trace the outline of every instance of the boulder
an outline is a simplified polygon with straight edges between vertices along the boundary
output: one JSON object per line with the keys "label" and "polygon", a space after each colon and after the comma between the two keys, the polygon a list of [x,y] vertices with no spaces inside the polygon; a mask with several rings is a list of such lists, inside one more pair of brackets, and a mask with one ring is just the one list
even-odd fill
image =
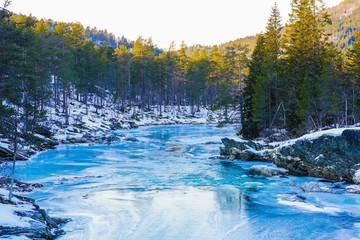
{"label": "boulder", "polygon": [[351,185],[346,187],[345,186],[345,191],[349,193],[353,193],[360,194],[360,185]]}
{"label": "boulder", "polygon": [[313,182],[307,182],[299,184],[295,184],[292,182],[290,182],[290,186],[296,187],[301,189],[302,191],[307,192],[320,192],[327,193],[338,194],[339,192],[334,189],[329,187],[325,185],[320,184],[319,182],[315,182],[311,181]]}
{"label": "boulder", "polygon": [[267,137],[262,140],[267,143],[276,142],[280,142],[285,141],[290,139],[285,133],[281,132],[278,132],[274,133]]}
{"label": "boulder", "polygon": [[246,161],[267,161],[267,157],[256,153],[257,150],[262,150],[263,146],[261,144],[253,142],[254,141],[236,141],[232,139],[227,138],[223,138],[222,141],[225,146],[226,147],[220,147],[220,155],[229,156],[229,159],[233,160],[234,159],[240,159]]}
{"label": "boulder", "polygon": [[[14,191],[21,192],[29,192],[37,188],[43,187],[41,186],[43,185],[36,183],[28,183],[22,182],[16,179],[14,179],[14,183],[13,187]],[[5,190],[10,190],[11,178],[9,177],[0,177],[0,188],[7,189]]]}
{"label": "boulder", "polygon": [[133,138],[127,137],[129,138],[125,138],[124,140],[130,142],[139,142],[139,140],[135,138]]}
{"label": "boulder", "polygon": [[39,134],[48,138],[51,138],[53,135],[53,133],[52,133],[50,128],[46,127],[42,126],[44,127],[39,127],[34,130],[35,133]]}
{"label": "boulder", "polygon": [[279,168],[274,166],[260,165],[256,165],[251,167],[250,166],[249,172],[250,174],[255,175],[261,175],[270,177],[275,176],[282,175],[286,175],[288,172],[289,171],[283,168]]}

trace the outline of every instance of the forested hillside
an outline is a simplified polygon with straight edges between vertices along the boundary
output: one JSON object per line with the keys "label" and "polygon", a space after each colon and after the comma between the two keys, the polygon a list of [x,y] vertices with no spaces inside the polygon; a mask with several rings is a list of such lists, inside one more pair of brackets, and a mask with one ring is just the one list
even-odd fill
{"label": "forested hillside", "polygon": [[222,49],[226,49],[226,47],[236,44],[234,45],[247,45],[251,53],[255,47],[257,36],[258,38],[259,34],[255,36],[250,36],[242,38],[237,39],[220,45],[221,50]]}
{"label": "forested hillside", "polygon": [[[128,47],[126,48],[131,48],[132,46],[132,42],[125,37],[124,36],[120,37],[117,37],[113,34],[108,32],[107,29],[103,30],[98,30],[96,27],[92,28],[88,26],[87,26],[84,33],[85,35],[85,39],[91,39],[94,44],[99,47],[104,44],[105,41],[107,45],[107,46],[115,48],[119,46],[120,45],[124,45]],[[43,19],[43,20],[47,25],[50,32],[54,31],[57,25],[62,24],[64,24],[67,28],[71,29],[75,24],[79,25],[79,23],[67,23],[54,21],[50,19]]]}
{"label": "forested hillside", "polygon": [[331,16],[332,24],[325,27],[325,31],[330,34],[329,40],[333,41],[337,47],[343,49],[347,49],[355,40],[355,34],[360,24],[360,1],[356,0],[345,0],[337,6],[329,9],[328,12]]}

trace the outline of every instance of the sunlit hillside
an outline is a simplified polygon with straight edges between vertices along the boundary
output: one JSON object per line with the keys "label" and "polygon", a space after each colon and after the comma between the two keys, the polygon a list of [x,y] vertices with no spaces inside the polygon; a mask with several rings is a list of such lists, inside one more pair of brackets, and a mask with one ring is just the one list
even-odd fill
{"label": "sunlit hillside", "polygon": [[326,31],[330,33],[330,40],[335,42],[337,46],[341,48],[341,49],[345,49],[350,46],[355,39],[355,33],[357,30],[360,23],[360,1],[356,0],[346,0],[334,7],[329,9],[329,13],[331,16],[332,21],[332,25],[326,27]]}

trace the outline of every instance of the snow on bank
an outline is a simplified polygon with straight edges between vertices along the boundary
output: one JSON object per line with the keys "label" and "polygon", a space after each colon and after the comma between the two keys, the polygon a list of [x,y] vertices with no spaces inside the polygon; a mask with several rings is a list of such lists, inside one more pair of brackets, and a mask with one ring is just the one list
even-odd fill
{"label": "snow on bank", "polygon": [[[150,109],[136,106],[119,108],[110,99],[103,102],[103,107],[89,104],[87,111],[85,104],[75,100],[71,100],[70,104],[69,121],[69,125],[65,126],[65,115],[60,109],[50,108],[47,109],[49,122],[49,126],[55,134],[54,138],[64,143],[72,143],[67,141],[71,139],[80,139],[87,133],[100,137],[109,132],[116,123],[118,128],[122,129],[127,129],[138,126],[163,125],[188,124],[216,124],[223,120],[223,110],[215,111],[202,107],[192,115],[191,106],[170,106],[162,107],[162,111],[156,106],[151,106]],[[235,116],[235,112],[228,114]]]}
{"label": "snow on bank", "polygon": [[[266,148],[265,142],[261,140],[259,141],[253,141],[259,144],[264,146],[264,149],[260,150],[257,150],[247,146],[248,149],[244,150],[247,151],[252,152],[256,154],[261,154],[259,155],[266,153],[270,151],[272,152],[277,151],[285,147],[293,145],[298,141],[300,141],[307,140],[312,141],[319,138],[320,137],[325,135],[335,137],[342,135],[342,133],[346,130],[356,130],[360,131],[360,127],[345,127],[347,128],[342,128],[332,129],[314,132],[312,133],[306,134],[300,137],[280,142],[272,142],[268,144],[272,148]],[[241,139],[240,141],[242,142],[246,142],[246,140]],[[360,180],[360,171],[359,173],[359,182]],[[234,140],[238,141],[237,139]]]}
{"label": "snow on bank", "polygon": [[[16,214],[16,212],[30,212],[34,211],[34,206],[28,202],[25,202],[20,200],[16,197],[14,196],[12,200],[15,204],[5,204],[0,202],[0,226],[7,227],[31,227],[30,222],[34,220],[28,217],[22,217]],[[9,191],[0,188],[0,198],[4,199],[8,199],[8,197]]]}
{"label": "snow on bank", "polygon": [[[279,147],[283,147],[285,146],[292,145],[296,142],[300,140],[314,140],[324,135],[332,136],[335,137],[340,136],[343,132],[345,130],[360,130],[360,127],[348,127],[344,128],[338,128],[320,131],[317,131],[312,133],[306,134],[298,138],[292,139],[288,141],[282,142],[281,142]],[[271,145],[277,145],[280,143],[278,142],[273,142],[275,143],[271,143]]]}

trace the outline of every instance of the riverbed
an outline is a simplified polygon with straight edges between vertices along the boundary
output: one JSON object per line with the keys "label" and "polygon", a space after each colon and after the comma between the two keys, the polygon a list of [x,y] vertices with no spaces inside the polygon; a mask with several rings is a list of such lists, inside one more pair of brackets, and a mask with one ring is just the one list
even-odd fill
{"label": "riverbed", "polygon": [[[184,125],[182,126],[164,126],[146,127],[118,132],[125,135],[120,142],[110,145],[94,145],[60,146],[56,149],[44,152],[17,167],[17,178],[26,181],[41,183],[45,186],[27,195],[32,198],[53,217],[72,218],[63,228],[67,233],[58,239],[109,240],[128,239],[174,239],[193,240],[243,239],[360,239],[360,195],[346,193],[341,189],[334,189],[333,183],[314,178],[289,176],[278,177],[251,176],[248,172],[250,166],[263,163],[232,161],[217,158],[222,137],[236,137],[234,127],[220,128],[209,125],[194,126]],[[305,192],[293,185],[316,181],[322,186],[332,189],[333,193]]]}

